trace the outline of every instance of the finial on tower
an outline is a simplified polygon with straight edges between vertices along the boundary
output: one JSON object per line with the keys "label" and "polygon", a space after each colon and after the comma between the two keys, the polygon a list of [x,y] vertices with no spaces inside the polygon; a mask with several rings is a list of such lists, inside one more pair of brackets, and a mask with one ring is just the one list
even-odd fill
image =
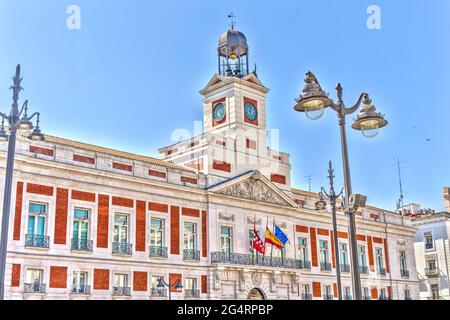
{"label": "finial on tower", "polygon": [[234,30],[234,28],[236,24],[235,20],[233,19],[237,16],[233,13],[235,12],[231,12],[228,16],[228,18],[232,19],[231,20],[230,27],[231,25],[231,30]]}

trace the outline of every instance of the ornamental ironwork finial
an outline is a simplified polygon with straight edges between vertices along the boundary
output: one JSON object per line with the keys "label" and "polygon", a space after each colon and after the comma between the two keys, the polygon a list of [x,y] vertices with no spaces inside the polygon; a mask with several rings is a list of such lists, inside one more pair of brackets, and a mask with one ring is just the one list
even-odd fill
{"label": "ornamental ironwork finial", "polygon": [[231,21],[230,25],[232,30],[234,30],[235,24],[236,26],[236,23],[234,19],[237,16],[233,13],[235,12],[231,12],[228,16],[229,19],[230,17]]}
{"label": "ornamental ironwork finial", "polygon": [[21,82],[23,78],[21,77],[20,72],[20,64],[18,64],[16,68],[16,72],[15,76],[12,77],[13,83],[13,85],[9,88],[13,90],[13,101],[16,105],[19,98],[19,94],[23,89],[21,86]]}

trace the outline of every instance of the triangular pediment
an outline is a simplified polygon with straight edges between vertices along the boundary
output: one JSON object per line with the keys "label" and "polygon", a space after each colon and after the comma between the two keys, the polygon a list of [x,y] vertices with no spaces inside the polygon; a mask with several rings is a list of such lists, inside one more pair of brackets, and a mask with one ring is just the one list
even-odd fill
{"label": "triangular pediment", "polygon": [[264,86],[254,73],[251,73],[241,78],[233,77],[226,77],[216,74],[212,77],[204,89],[199,92],[204,95],[222,86],[227,85],[236,81],[262,91],[262,92],[266,93],[270,90]]}
{"label": "triangular pediment", "polygon": [[242,79],[249,82],[262,87],[265,88],[265,87],[262,83],[257,77],[254,73],[251,73],[242,78]]}
{"label": "triangular pediment", "polygon": [[258,171],[252,171],[240,176],[227,180],[209,188],[209,191],[218,194],[259,202],[292,207],[298,207],[298,205],[287,195]]}

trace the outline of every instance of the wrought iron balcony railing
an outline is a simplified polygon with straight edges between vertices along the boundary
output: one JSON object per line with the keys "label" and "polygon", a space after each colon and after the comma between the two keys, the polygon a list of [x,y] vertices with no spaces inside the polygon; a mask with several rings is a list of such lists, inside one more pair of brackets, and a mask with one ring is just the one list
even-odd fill
{"label": "wrought iron balcony railing", "polygon": [[340,264],[340,271],[343,272],[350,272],[350,265],[346,264]]}
{"label": "wrought iron balcony railing", "polygon": [[379,296],[379,300],[388,300],[390,299],[386,296]]}
{"label": "wrought iron balcony railing", "polygon": [[120,255],[131,256],[132,254],[132,244],[124,242],[113,242],[112,250],[112,254],[116,255]]}
{"label": "wrought iron balcony railing", "polygon": [[92,252],[93,250],[93,242],[92,240],[82,239],[72,239],[71,246],[71,250],[73,251]]}
{"label": "wrought iron balcony railing", "polygon": [[363,274],[368,274],[369,272],[369,268],[366,266],[359,266],[360,273]]}
{"label": "wrought iron balcony railing", "polygon": [[186,261],[199,261],[200,259],[200,251],[198,250],[184,249],[183,252],[183,260]]}
{"label": "wrought iron balcony railing", "polygon": [[363,296],[363,300],[371,300],[371,296]]}
{"label": "wrought iron balcony railing", "polygon": [[167,289],[163,288],[151,288],[151,296],[154,297],[167,297]]}
{"label": "wrought iron balcony railing", "polygon": [[410,275],[409,270],[400,270],[401,276],[401,277],[405,278],[409,278]]}
{"label": "wrought iron balcony railing", "polygon": [[253,254],[245,254],[222,252],[211,252],[211,263],[226,264],[242,265],[253,266],[251,265],[258,266],[294,269],[310,269],[312,264],[308,261],[297,260],[288,258],[284,258],[265,256]]}
{"label": "wrought iron balcony railing", "polygon": [[31,235],[27,234],[26,236],[25,243],[25,247],[34,248],[49,248],[49,236],[39,235]]}
{"label": "wrought iron balcony railing", "polygon": [[131,296],[131,288],[129,287],[113,287],[113,296]]}
{"label": "wrought iron balcony railing", "polygon": [[88,285],[75,285],[77,286],[72,286],[72,290],[71,293],[74,294],[86,295],[90,295],[91,291],[90,290],[90,286]]}
{"label": "wrought iron balcony railing", "polygon": [[320,270],[323,271],[332,271],[332,267],[331,263],[325,262],[320,262]]}
{"label": "wrought iron balcony railing", "polygon": [[159,258],[167,258],[168,256],[168,254],[167,247],[155,246],[150,246],[149,249],[149,257],[152,258],[156,257]]}
{"label": "wrought iron balcony railing", "polygon": [[334,299],[332,295],[330,294],[325,294],[323,297],[324,300],[333,300]]}
{"label": "wrought iron balcony railing", "polygon": [[425,268],[425,275],[428,277],[434,277],[439,276],[439,270],[436,268]]}
{"label": "wrought iron balcony railing", "polygon": [[302,294],[301,296],[302,300],[312,300],[312,295],[310,294]]}
{"label": "wrought iron balcony railing", "polygon": [[344,295],[343,298],[345,300],[352,300],[352,296],[350,295]]}
{"label": "wrought iron balcony railing", "polygon": [[434,249],[434,244],[432,243],[426,243],[425,246],[426,251],[427,250],[431,250]]}
{"label": "wrought iron balcony railing", "polygon": [[46,284],[40,283],[25,283],[24,286],[24,293],[34,293],[45,294],[46,290]]}
{"label": "wrought iron balcony railing", "polygon": [[185,289],[185,298],[199,298],[200,296],[200,290],[194,289]]}
{"label": "wrought iron balcony railing", "polygon": [[386,269],[384,268],[377,268],[377,274],[380,275],[385,276],[386,274]]}

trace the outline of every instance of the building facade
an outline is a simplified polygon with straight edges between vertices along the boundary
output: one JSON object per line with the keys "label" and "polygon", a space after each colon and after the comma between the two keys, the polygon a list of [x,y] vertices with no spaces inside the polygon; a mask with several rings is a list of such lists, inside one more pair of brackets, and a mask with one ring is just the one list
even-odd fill
{"label": "building facade", "polygon": [[[232,27],[220,37],[218,48],[218,72],[201,92],[204,98],[204,134],[159,150],[162,159],[157,159],[48,135],[43,142],[32,142],[22,137],[18,137],[14,178],[13,206],[11,207],[5,296],[9,299],[169,299],[268,299],[325,300],[337,298],[335,246],[339,248],[344,298],[352,299],[347,219],[342,210],[338,212],[338,243],[334,243],[330,210],[316,210],[317,194],[291,188],[289,155],[268,147],[266,119],[266,95],[269,91],[255,73],[248,70],[248,46],[245,35]],[[364,299],[414,299],[420,296],[414,256],[414,230],[411,218],[367,205],[357,211],[358,254]],[[268,246],[265,255],[258,254],[251,248],[255,229],[263,235],[267,225],[271,230],[276,224],[290,239],[283,251]],[[5,168],[6,144],[0,147],[0,165]],[[161,279],[170,284],[180,283],[183,287],[164,288],[158,285]]]}
{"label": "building facade", "polygon": [[450,275],[449,262],[450,248],[449,250],[450,222],[450,190],[447,186],[444,190],[444,195],[445,211],[441,212],[436,212],[428,210],[421,210],[420,206],[416,205],[409,209],[409,213],[413,218],[413,224],[417,229],[416,237],[414,246],[418,276],[420,284],[420,298],[424,300],[450,300],[449,275]]}

